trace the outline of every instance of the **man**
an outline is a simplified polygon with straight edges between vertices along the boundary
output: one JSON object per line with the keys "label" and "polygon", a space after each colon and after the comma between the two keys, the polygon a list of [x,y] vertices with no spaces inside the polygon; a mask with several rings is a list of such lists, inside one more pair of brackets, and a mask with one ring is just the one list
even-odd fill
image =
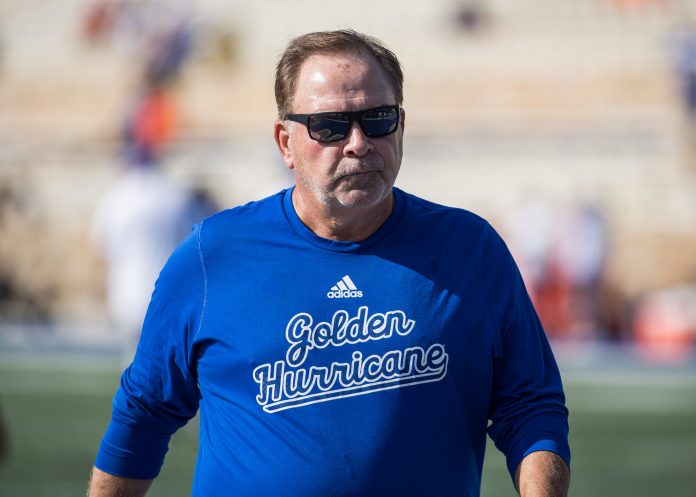
{"label": "man", "polygon": [[523,497],[565,496],[568,484],[567,412],[557,367],[515,265],[501,239],[484,220],[468,212],[432,204],[392,187],[401,163],[405,115],[402,104],[402,73],[396,57],[376,40],[352,31],[311,33],[292,40],[277,65],[276,92],[279,114],[274,131],[280,154],[297,179],[295,187],[263,200],[205,219],[171,257],[157,282],[135,361],[125,373],[114,402],[114,414],[98,454],[90,496],[142,495],[159,471],[170,435],[201,408],[201,437],[192,495],[198,496],[479,496],[486,431],[507,456],[508,466]]}

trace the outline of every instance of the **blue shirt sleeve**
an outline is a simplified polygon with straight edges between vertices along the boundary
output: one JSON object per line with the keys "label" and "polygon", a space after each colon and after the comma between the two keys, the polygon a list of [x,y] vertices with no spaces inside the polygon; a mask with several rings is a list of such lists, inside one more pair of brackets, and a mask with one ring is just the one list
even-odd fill
{"label": "blue shirt sleeve", "polygon": [[506,456],[508,469],[513,479],[518,465],[527,454],[542,450],[557,453],[569,464],[570,460],[570,451],[568,443],[568,413],[559,371],[543,329],[526,290],[518,269],[504,242],[489,225],[483,243],[482,271],[487,272],[483,289],[488,321],[496,338],[496,348],[494,360],[494,374],[489,413],[490,422],[488,432],[495,444]]}
{"label": "blue shirt sleeve", "polygon": [[205,304],[206,278],[200,246],[200,224],[171,256],[157,280],[144,322],[140,340],[133,363],[122,375],[120,385],[113,402],[112,418],[99,449],[95,465],[98,469],[113,475],[131,478],[150,479],[158,475],[172,434],[194,416],[198,408],[199,395],[195,370],[195,356],[192,345],[200,325]]}

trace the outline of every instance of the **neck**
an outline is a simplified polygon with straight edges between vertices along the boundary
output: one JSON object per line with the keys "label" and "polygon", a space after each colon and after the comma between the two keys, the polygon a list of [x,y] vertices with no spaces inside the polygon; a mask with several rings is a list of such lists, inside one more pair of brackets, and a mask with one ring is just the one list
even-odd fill
{"label": "neck", "polygon": [[392,211],[394,203],[393,192],[377,204],[367,207],[356,207],[352,208],[340,207],[336,208],[319,204],[310,192],[303,194],[295,187],[292,196],[293,206],[300,220],[316,235],[327,239],[343,241],[360,241],[364,240],[377,231],[388,218]]}

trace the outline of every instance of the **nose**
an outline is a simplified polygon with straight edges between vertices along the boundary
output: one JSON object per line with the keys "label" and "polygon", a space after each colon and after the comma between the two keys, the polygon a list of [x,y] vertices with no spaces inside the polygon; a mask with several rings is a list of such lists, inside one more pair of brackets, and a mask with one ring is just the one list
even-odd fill
{"label": "nose", "polygon": [[361,157],[371,152],[374,148],[372,143],[368,137],[363,132],[358,122],[353,122],[348,137],[348,139],[344,147],[344,154],[348,156],[356,156]]}

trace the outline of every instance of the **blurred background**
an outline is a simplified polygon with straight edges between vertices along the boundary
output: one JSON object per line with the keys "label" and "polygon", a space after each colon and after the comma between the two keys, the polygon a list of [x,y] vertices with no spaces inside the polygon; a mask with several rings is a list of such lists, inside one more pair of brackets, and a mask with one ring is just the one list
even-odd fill
{"label": "blurred background", "polygon": [[[490,220],[508,242],[552,342],[567,385],[574,459],[572,495],[692,496],[696,487],[696,28],[696,0],[432,0],[356,0],[340,6],[312,0],[246,2],[230,0],[0,0],[0,414],[5,422],[0,434],[0,496],[81,495],[109,414],[121,367],[127,361],[154,278],[166,255],[194,222],[209,213],[269,195],[293,183],[273,144],[273,71],[278,55],[290,38],[309,31],[351,27],[378,37],[397,53],[404,67],[407,120],[404,158],[397,186],[433,201],[468,209]],[[196,443],[195,427],[180,432],[151,495],[188,496]],[[491,449],[484,470],[483,496],[515,495],[501,456]],[[124,247],[125,233],[138,244]]]}

